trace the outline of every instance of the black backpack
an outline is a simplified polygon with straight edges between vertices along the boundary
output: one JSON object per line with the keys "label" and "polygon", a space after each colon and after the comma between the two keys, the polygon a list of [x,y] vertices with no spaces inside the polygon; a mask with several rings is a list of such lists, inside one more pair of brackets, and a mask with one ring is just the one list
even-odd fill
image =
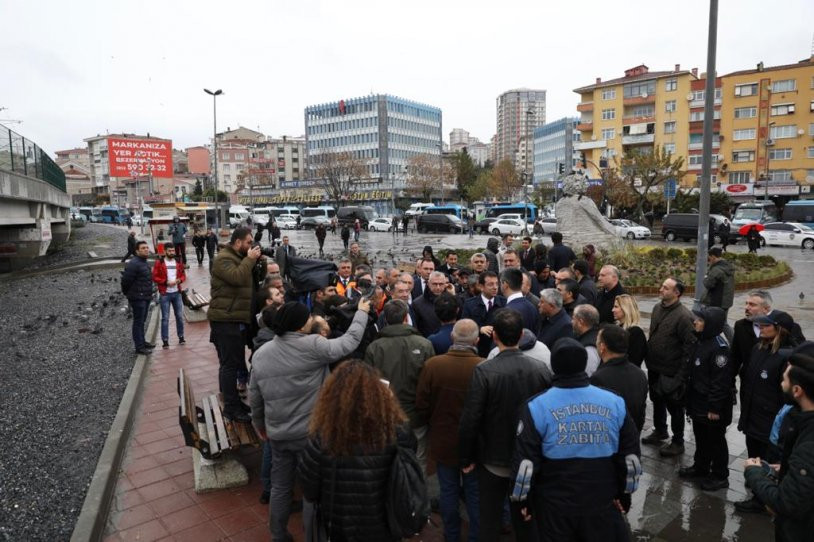
{"label": "black backpack", "polygon": [[420,532],[427,523],[430,516],[430,506],[424,473],[415,453],[411,449],[398,445],[392,464],[387,488],[386,507],[388,526],[392,535],[399,538],[409,538]]}

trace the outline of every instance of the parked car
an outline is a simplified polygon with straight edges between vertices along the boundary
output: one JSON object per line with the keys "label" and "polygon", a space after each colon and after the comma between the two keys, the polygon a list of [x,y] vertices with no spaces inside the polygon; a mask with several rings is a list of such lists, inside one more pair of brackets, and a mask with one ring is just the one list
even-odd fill
{"label": "parked car", "polygon": [[498,218],[494,218],[488,217],[490,218],[485,218],[478,221],[474,223],[474,231],[477,233],[489,233],[490,229],[490,225],[495,222]]}
{"label": "parked car", "polygon": [[275,219],[278,226],[282,229],[296,229],[296,217],[293,215],[287,214],[285,215],[280,215]]}
{"label": "parked car", "polygon": [[433,214],[416,215],[416,228],[419,233],[437,232],[462,233],[464,228],[462,221],[454,215]]}
{"label": "parked car", "polygon": [[615,228],[617,233],[620,237],[626,238],[631,240],[636,239],[648,239],[651,237],[652,233],[650,229],[635,222],[624,219],[615,219],[610,221]]}
{"label": "parked car", "polygon": [[522,219],[516,218],[509,218],[507,219],[500,219],[495,221],[491,226],[491,232],[493,235],[502,236],[507,234],[518,235],[528,235],[528,225]]}
{"label": "parked car", "polygon": [[[661,234],[666,241],[672,242],[679,238],[685,241],[689,241],[697,238],[699,222],[699,215],[696,213],[671,213],[663,217]],[[710,214],[710,219],[715,222],[715,228],[716,232],[722,223],[731,231],[731,226],[729,220],[722,215],[714,214]],[[721,240],[720,236],[716,233],[714,240],[714,244],[720,244]],[[732,243],[737,240],[730,234],[729,242]]]}
{"label": "parked car", "polygon": [[[300,228],[304,230],[311,230],[315,229],[318,223],[324,223],[320,217],[305,217],[307,218],[302,218],[300,224]],[[326,227],[328,226],[326,223]]]}
{"label": "parked car", "polygon": [[814,249],[814,229],[811,228],[801,223],[793,222],[774,222],[765,224],[765,228],[760,234],[766,245],[774,245],[799,247],[805,249]]}
{"label": "parked car", "polygon": [[557,226],[557,219],[554,217],[545,217],[537,220],[534,225],[533,231],[535,235],[551,234],[552,233],[558,231]]}
{"label": "parked car", "polygon": [[348,206],[346,207],[340,207],[337,211],[336,217],[339,224],[341,226],[346,224],[350,226],[354,224],[356,219],[359,219],[362,229],[367,229],[369,221],[376,217],[376,213],[372,206]]}
{"label": "parked car", "polygon": [[522,220],[523,216],[519,213],[504,213],[499,215],[495,218],[498,220],[503,219],[518,219]]}
{"label": "parked car", "polygon": [[392,222],[391,218],[382,217],[378,217],[373,219],[368,222],[368,230],[373,231],[387,232],[391,230]]}

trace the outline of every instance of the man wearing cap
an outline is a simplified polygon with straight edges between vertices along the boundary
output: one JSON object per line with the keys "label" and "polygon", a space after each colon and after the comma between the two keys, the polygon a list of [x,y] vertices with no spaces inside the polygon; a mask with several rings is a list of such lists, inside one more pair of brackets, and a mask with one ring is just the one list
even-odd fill
{"label": "man wearing cap", "polygon": [[[500,540],[503,505],[509,493],[511,480],[511,466],[518,409],[526,400],[550,386],[551,372],[545,364],[527,356],[517,348],[523,332],[522,317],[518,312],[509,308],[503,308],[496,312],[493,322],[492,336],[500,351],[496,357],[482,363],[475,368],[460,422],[459,435],[459,460],[465,474],[475,471],[477,461],[480,520],[480,539],[487,541]],[[512,512],[515,529],[520,537],[531,527],[519,517],[519,509]]]}
{"label": "man wearing cap", "polygon": [[629,539],[627,527],[621,511],[620,498],[636,490],[641,472],[638,432],[622,398],[614,393],[591,385],[585,371],[587,356],[585,348],[574,339],[564,338],[556,343],[552,351],[551,361],[554,374],[553,387],[530,400],[521,410],[512,465],[513,487],[511,499],[520,506],[520,511],[526,521],[533,521],[542,541],[580,540],[587,541],[625,541]]}
{"label": "man wearing cap", "polygon": [[[339,361],[354,351],[361,342],[368,319],[370,300],[361,297],[352,322],[346,333],[336,339],[328,339],[318,334],[311,334],[313,320],[306,305],[296,302],[288,302],[278,309],[272,322],[275,338],[261,346],[254,354],[249,392],[252,423],[262,440],[270,440],[272,453],[270,508],[270,528],[273,540],[292,540],[288,527],[294,478],[299,457],[307,442],[309,421],[322,384],[329,374],[329,364]],[[310,532],[312,507],[304,501],[304,523]]]}
{"label": "man wearing cap", "polygon": [[758,500],[774,513],[775,541],[785,541],[810,540],[814,527],[814,442],[814,343],[808,342],[795,348],[784,371],[781,388],[785,401],[794,405],[788,416],[794,429],[788,435],[783,444],[781,465],[770,465],[767,469],[763,464],[760,457],[751,457],[744,462],[744,475],[747,486],[753,490]]}

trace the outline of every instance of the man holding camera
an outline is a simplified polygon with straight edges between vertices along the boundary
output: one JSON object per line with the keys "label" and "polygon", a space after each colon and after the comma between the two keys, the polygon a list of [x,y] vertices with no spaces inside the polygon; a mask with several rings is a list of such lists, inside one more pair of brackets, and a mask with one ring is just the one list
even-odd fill
{"label": "man holding camera", "polygon": [[239,226],[233,231],[230,242],[218,253],[213,266],[211,281],[211,299],[208,312],[211,332],[210,341],[215,345],[220,365],[219,376],[219,385],[224,401],[224,416],[233,421],[247,422],[251,420],[247,413],[248,409],[241,401],[237,389],[237,375],[239,367],[245,367],[245,348],[252,315],[251,308],[253,289],[253,270],[261,253],[261,248],[257,246],[252,247],[253,239],[251,230]]}

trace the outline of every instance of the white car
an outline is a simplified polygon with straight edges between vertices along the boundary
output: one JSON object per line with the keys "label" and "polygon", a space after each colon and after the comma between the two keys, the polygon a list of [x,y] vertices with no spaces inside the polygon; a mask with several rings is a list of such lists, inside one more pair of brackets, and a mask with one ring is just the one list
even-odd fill
{"label": "white car", "polygon": [[490,225],[492,235],[501,236],[508,234],[517,235],[528,235],[528,225],[523,221],[519,219],[498,219]]}
{"label": "white car", "polygon": [[501,219],[517,219],[522,220],[522,218],[521,214],[517,213],[505,213],[497,216],[496,219],[500,220]]}
{"label": "white car", "polygon": [[390,231],[392,224],[392,219],[384,217],[377,217],[369,220],[368,225],[368,230],[373,231],[385,232]]}
{"label": "white car", "polygon": [[557,220],[555,217],[544,217],[536,220],[534,226],[534,233],[537,235],[550,234],[558,231]]}
{"label": "white car", "polygon": [[297,221],[294,215],[287,214],[278,216],[275,220],[278,226],[282,229],[295,229]]}
{"label": "white car", "polygon": [[610,221],[615,228],[618,236],[632,240],[635,239],[649,239],[652,234],[651,230],[633,221],[622,219],[615,219]]}
{"label": "white car", "polygon": [[766,245],[775,245],[799,247],[805,249],[814,249],[814,230],[803,224],[794,222],[772,222],[765,225],[765,229],[760,234],[764,240]]}

